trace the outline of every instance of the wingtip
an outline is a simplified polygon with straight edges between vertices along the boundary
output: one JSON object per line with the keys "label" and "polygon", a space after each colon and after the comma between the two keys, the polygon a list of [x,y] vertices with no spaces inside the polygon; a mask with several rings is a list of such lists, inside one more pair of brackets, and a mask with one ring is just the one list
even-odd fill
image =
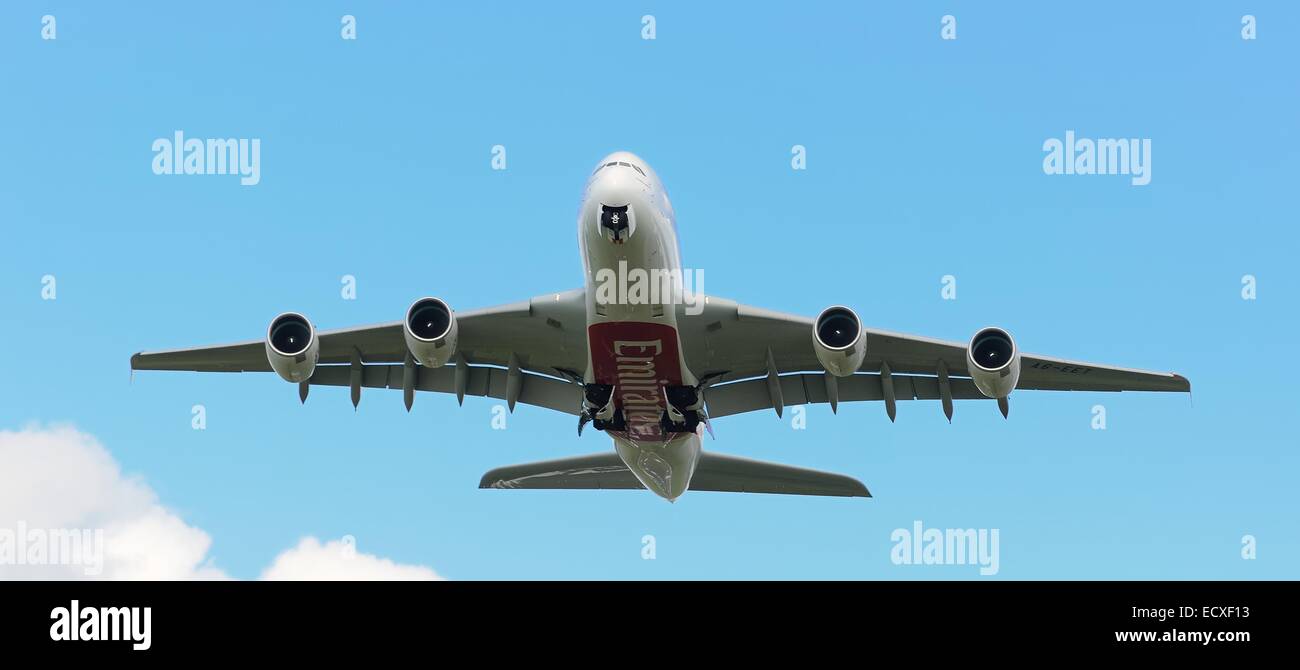
{"label": "wingtip", "polygon": [[859,480],[853,477],[846,475],[841,475],[851,492],[847,494],[850,497],[872,498],[873,496],[867,486]]}

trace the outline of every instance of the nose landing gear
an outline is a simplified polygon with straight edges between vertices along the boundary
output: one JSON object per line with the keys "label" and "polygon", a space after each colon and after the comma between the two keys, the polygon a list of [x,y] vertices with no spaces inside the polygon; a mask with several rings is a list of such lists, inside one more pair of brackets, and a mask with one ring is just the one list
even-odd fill
{"label": "nose landing gear", "polygon": [[590,421],[597,430],[605,431],[609,430],[620,431],[626,429],[626,421],[621,410],[617,409],[613,401],[615,386],[606,384],[584,384],[582,411],[579,419],[578,434],[581,435],[584,427]]}
{"label": "nose landing gear", "polygon": [[602,233],[611,243],[619,245],[625,243],[634,230],[634,225],[629,211],[630,205],[615,207],[601,205],[600,224]]}

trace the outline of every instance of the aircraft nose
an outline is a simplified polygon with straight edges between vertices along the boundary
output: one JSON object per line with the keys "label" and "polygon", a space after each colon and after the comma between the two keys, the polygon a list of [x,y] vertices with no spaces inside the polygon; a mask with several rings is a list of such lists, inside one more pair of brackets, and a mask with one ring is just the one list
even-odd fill
{"label": "aircraft nose", "polygon": [[592,199],[600,203],[611,205],[626,205],[644,196],[647,186],[636,178],[625,168],[615,166],[604,170],[597,175],[591,186],[590,194]]}

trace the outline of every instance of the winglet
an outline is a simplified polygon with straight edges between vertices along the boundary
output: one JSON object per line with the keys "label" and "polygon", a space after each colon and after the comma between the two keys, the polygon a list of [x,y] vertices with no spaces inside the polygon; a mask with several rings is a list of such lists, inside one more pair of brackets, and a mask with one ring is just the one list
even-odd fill
{"label": "winglet", "polygon": [[1190,407],[1194,408],[1194,402],[1191,385],[1189,380],[1181,375],[1175,373],[1171,375],[1176,379],[1180,381],[1185,385],[1185,389],[1188,394],[1189,402]]}
{"label": "winglet", "polygon": [[1181,390],[1188,393],[1189,401],[1189,406],[1194,407],[1194,403],[1190,381],[1185,377],[1176,373],[1169,373],[1172,378],[1178,382],[1180,382],[1183,387]]}

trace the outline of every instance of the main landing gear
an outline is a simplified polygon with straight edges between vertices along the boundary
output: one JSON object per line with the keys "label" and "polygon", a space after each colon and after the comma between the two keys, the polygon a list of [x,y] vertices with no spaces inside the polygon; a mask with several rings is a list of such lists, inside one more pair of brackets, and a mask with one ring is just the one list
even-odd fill
{"label": "main landing gear", "polygon": [[695,387],[687,386],[670,386],[665,388],[667,400],[667,408],[663,413],[660,420],[660,427],[663,433],[667,434],[680,433],[695,433],[702,420],[708,421],[703,411],[699,392]]}
{"label": "main landing gear", "polygon": [[[665,386],[661,389],[668,403],[660,418],[660,428],[664,436],[686,433],[695,433],[702,423],[712,436],[712,429],[708,417],[703,408],[702,390],[707,382],[697,387],[689,386]],[[627,424],[623,411],[615,406],[614,398],[616,386],[607,384],[583,383],[577,374],[567,370],[560,370],[564,375],[582,386],[583,397],[578,429],[579,436],[587,424],[591,423],[597,431],[627,431]]]}
{"label": "main landing gear", "polygon": [[626,421],[622,411],[616,408],[613,399],[614,385],[596,384],[584,384],[582,411],[579,419],[578,434],[581,435],[586,423],[591,422],[596,429],[602,431],[621,431],[626,430]]}

